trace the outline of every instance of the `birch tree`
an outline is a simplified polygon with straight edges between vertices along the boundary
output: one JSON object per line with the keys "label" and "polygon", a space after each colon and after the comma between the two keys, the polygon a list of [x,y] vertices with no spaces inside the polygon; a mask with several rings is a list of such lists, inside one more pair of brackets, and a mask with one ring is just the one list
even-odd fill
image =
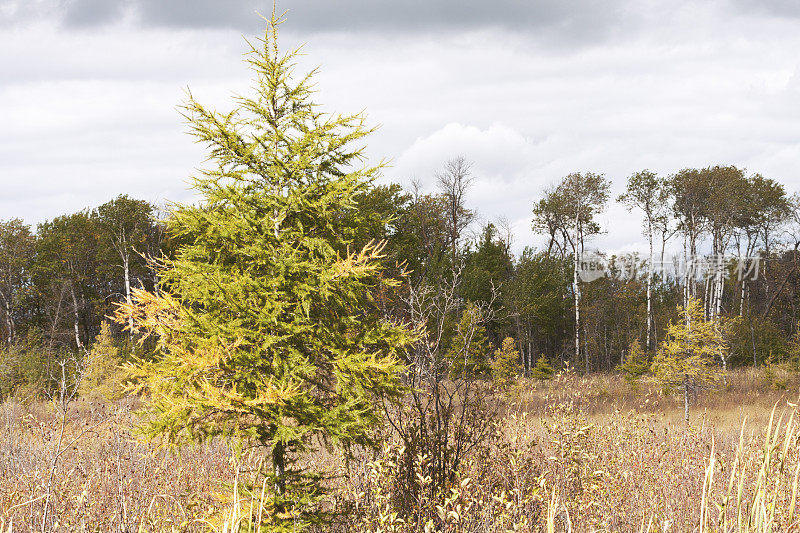
{"label": "birch tree", "polygon": [[618,201],[623,202],[630,210],[634,208],[640,209],[644,216],[643,232],[648,241],[649,255],[646,289],[647,295],[647,325],[645,349],[649,350],[651,346],[651,335],[653,328],[653,313],[652,294],[654,274],[654,237],[658,227],[665,227],[669,206],[668,202],[669,192],[663,180],[653,173],[647,170],[643,170],[632,175],[628,179],[625,193],[619,197]]}
{"label": "birch tree", "polygon": [[[94,213],[100,224],[102,243],[106,252],[113,252],[118,260],[117,266],[122,269],[125,301],[131,305],[131,284],[132,270],[144,269],[143,260],[139,253],[144,252],[147,245],[147,239],[152,233],[154,207],[146,201],[133,199],[125,195],[120,195],[115,199],[99,206]],[[128,328],[133,335],[133,323],[129,321]]]}
{"label": "birch tree", "polygon": [[698,247],[702,236],[707,230],[706,207],[711,200],[705,177],[701,171],[696,169],[683,169],[669,178],[669,184],[670,192],[674,200],[673,207],[673,212],[677,220],[677,227],[684,239],[684,259],[683,294],[684,308],[688,307],[689,300],[696,296],[696,273],[694,269],[697,265]]}
{"label": "birch tree", "polygon": [[703,171],[711,200],[708,204],[705,211],[708,224],[708,229],[712,239],[712,255],[714,263],[712,272],[710,296],[706,305],[708,317],[715,318],[719,317],[722,310],[722,299],[727,267],[725,263],[725,254],[730,244],[737,225],[744,211],[744,205],[747,199],[747,181],[742,171],[734,166],[714,166]]}
{"label": "birch tree", "polygon": [[21,219],[13,219],[4,222],[0,221],[0,305],[5,324],[5,341],[9,345],[13,342],[16,334],[15,307],[16,302],[29,274],[28,270],[33,259],[34,247],[34,237],[29,226],[25,225]]}
{"label": "birch tree", "polygon": [[[592,236],[600,233],[600,227],[596,220],[597,214],[603,210],[608,199],[609,183],[602,174],[586,173],[570,173],[534,207],[534,229],[545,227],[554,230],[553,234],[560,233],[572,252],[573,282],[572,287],[574,303],[575,332],[574,337],[575,356],[580,359],[581,351],[581,295],[579,274],[581,261],[584,250],[585,241]],[[589,371],[589,353],[584,353],[586,370]]]}

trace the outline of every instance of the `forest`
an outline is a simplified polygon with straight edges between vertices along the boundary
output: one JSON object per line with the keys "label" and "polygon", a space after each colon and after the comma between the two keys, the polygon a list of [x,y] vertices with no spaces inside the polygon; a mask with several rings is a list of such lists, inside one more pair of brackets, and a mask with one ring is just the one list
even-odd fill
{"label": "forest", "polygon": [[[626,192],[617,199],[609,197],[610,178],[592,173],[570,174],[532,200],[532,228],[547,239],[541,248],[527,247],[516,257],[512,252],[512,232],[507,222],[497,221],[477,228],[478,208],[465,202],[473,176],[467,158],[455,155],[436,175],[437,190],[425,194],[418,188],[375,184],[357,196],[358,209],[367,217],[350,246],[358,248],[371,241],[385,243],[381,260],[391,275],[403,274],[406,287],[450,287],[462,308],[482,307],[484,334],[476,348],[485,359],[507,337],[513,338],[526,376],[541,355],[558,369],[567,364],[583,372],[612,372],[623,362],[632,342],[639,341],[647,352],[654,353],[677,309],[690,295],[701,299],[705,318],[724,318],[730,351],[721,364],[734,367],[798,363],[798,250],[800,243],[800,200],[778,181],[731,166],[684,169],[663,178],[645,170],[626,178]],[[132,287],[151,290],[158,285],[157,259],[173,257],[181,242],[165,230],[165,214],[159,207],[123,194],[102,205],[46,221],[33,228],[16,219],[0,221],[0,330],[6,345],[36,356],[81,351],[93,343],[118,302],[130,300]],[[601,227],[597,216],[614,200],[639,214],[650,252],[609,255],[591,248],[591,238],[614,229]],[[3,395],[36,381],[39,369],[31,365],[28,372],[4,377]],[[580,266],[589,259],[602,262],[603,276],[587,282],[580,278]],[[380,302],[394,313],[403,313],[405,303],[398,293]],[[116,340],[128,339],[122,325],[112,326]]]}
{"label": "forest", "polygon": [[[246,62],[254,78],[253,95],[233,97],[232,110],[213,111],[189,95],[180,108],[191,134],[210,155],[192,180],[199,202],[161,207],[123,194],[100,205],[31,226],[16,218],[0,221],[0,532],[16,531],[789,531],[798,526],[796,506],[800,461],[797,403],[800,344],[797,305],[800,294],[800,199],[776,179],[730,165],[684,168],[662,177],[645,169],[628,176],[572,172],[531,199],[531,227],[544,244],[515,253],[508,221],[479,224],[479,206],[468,202],[475,177],[469,155],[445,154],[432,189],[390,183],[391,169],[367,160],[364,147],[373,132],[362,115],[326,115],[317,107],[311,77],[295,71],[294,53],[279,49],[275,14],[262,40],[251,42]],[[639,217],[646,251],[611,255],[593,247],[599,236],[616,230],[602,225],[604,210],[617,201]],[[611,180],[624,185],[624,194],[611,196]]]}

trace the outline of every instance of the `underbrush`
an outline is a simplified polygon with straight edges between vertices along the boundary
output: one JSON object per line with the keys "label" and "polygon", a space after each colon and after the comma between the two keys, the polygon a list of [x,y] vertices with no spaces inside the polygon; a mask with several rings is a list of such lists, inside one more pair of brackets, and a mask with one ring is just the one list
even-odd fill
{"label": "underbrush", "polygon": [[[683,424],[681,404],[645,382],[635,391],[618,376],[578,376],[564,372],[547,383],[525,381],[493,397],[502,414],[492,422],[492,434],[463,461],[443,492],[427,491],[424,449],[410,455],[388,429],[381,450],[362,450],[351,461],[322,449],[311,460],[335,474],[328,481],[327,507],[334,521],[319,531],[653,531],[790,531],[797,528],[796,497],[800,467],[795,383],[782,390],[765,385],[763,374],[751,370],[731,372],[726,389],[699,396],[690,425]],[[255,531],[253,524],[265,511],[257,494],[246,495],[240,488],[258,470],[259,454],[240,454],[221,442],[173,451],[142,442],[133,434],[132,399],[106,405],[79,401],[70,413],[62,436],[58,416],[49,404],[5,402],[0,409],[0,522],[4,531]],[[408,471],[419,473],[410,484]]]}

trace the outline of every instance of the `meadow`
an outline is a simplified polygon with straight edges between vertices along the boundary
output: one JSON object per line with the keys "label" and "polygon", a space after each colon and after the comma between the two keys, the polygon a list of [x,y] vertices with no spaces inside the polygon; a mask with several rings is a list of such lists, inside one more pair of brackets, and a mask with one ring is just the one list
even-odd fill
{"label": "meadow", "polygon": [[[760,368],[731,371],[725,387],[697,395],[689,425],[683,421],[683,400],[646,381],[633,388],[618,375],[562,372],[549,381],[520,380],[509,389],[491,393],[496,415],[491,434],[464,459],[447,493],[431,496],[421,475],[410,485],[403,473],[429,459],[422,450],[410,457],[386,426],[381,448],[359,450],[349,459],[323,446],[308,460],[334,475],[327,480],[326,506],[334,522],[321,531],[795,531],[799,524],[795,503],[800,469],[800,432],[797,407],[798,378],[790,375],[777,377]],[[53,403],[7,400],[0,408],[0,521],[3,531],[246,531],[262,512],[266,483],[261,492],[240,490],[250,479],[259,484],[256,474],[265,455],[256,450],[238,450],[221,441],[190,448],[166,449],[136,437],[136,398],[106,404],[79,399],[61,417]]]}

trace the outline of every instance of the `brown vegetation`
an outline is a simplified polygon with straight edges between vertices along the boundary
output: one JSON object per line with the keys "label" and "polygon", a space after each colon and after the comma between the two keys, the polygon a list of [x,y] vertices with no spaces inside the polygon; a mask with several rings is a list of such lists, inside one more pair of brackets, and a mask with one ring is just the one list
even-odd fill
{"label": "brown vegetation", "polygon": [[[682,398],[666,395],[655,385],[645,381],[636,390],[617,375],[580,376],[563,371],[546,383],[524,380],[493,398],[500,413],[490,438],[466,457],[445,494],[433,498],[428,490],[407,495],[402,461],[409,461],[398,440],[387,434],[381,452],[362,451],[352,463],[321,449],[309,460],[339,474],[329,481],[328,508],[336,513],[335,531],[540,531],[552,526],[556,531],[695,531],[705,519],[704,531],[717,531],[726,516],[728,531],[786,531],[797,527],[792,504],[797,486],[799,441],[794,401],[798,390],[797,377],[790,378],[783,389],[774,387],[765,371],[744,370],[731,373],[726,389],[699,395],[689,426],[682,421]],[[80,438],[57,459],[46,531],[230,531],[235,522],[246,529],[250,514],[257,515],[259,496],[235,491],[233,484],[258,470],[258,453],[241,454],[219,442],[173,451],[139,441],[133,433],[132,399],[105,405],[78,400],[69,411],[62,448],[76,437]],[[41,531],[46,489],[60,427],[59,414],[49,404],[5,402],[0,413],[0,516],[6,532],[13,525],[13,531]],[[744,525],[757,498],[764,498],[764,508],[756,513],[772,525]],[[412,459],[420,464],[430,459],[421,451]],[[775,443],[765,447],[764,438],[770,430]],[[727,514],[720,510],[727,497]],[[768,430],[774,405],[776,416]]]}

